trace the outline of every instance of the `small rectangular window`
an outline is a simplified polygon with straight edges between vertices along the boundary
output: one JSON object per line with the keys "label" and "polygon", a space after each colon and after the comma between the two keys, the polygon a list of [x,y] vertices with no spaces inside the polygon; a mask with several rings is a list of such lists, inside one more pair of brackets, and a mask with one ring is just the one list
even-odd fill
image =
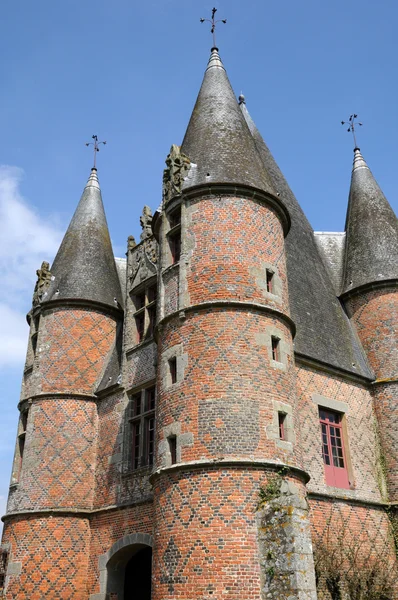
{"label": "small rectangular window", "polygon": [[286,432],[285,428],[286,422],[286,413],[280,412],[278,412],[278,416],[279,434],[279,438],[282,440],[286,440]]}
{"label": "small rectangular window", "polygon": [[324,465],[326,484],[332,486],[347,489],[350,487],[347,468],[343,438],[342,421],[342,414],[321,408],[319,408],[319,415],[321,431],[322,447],[322,453]]}
{"label": "small rectangular window", "polygon": [[274,274],[272,271],[267,269],[266,272],[266,282],[267,292],[272,293],[274,292],[274,286],[273,282]]}
{"label": "small rectangular window", "polygon": [[171,464],[176,464],[177,462],[177,440],[176,436],[171,436],[169,437],[168,438],[169,450],[170,452]]}
{"label": "small rectangular window", "polygon": [[169,365],[170,377],[172,385],[173,384],[177,382],[177,360],[175,356],[168,361]]}
{"label": "small rectangular window", "polygon": [[280,339],[276,337],[272,336],[271,339],[272,355],[272,359],[275,361],[280,362]]}

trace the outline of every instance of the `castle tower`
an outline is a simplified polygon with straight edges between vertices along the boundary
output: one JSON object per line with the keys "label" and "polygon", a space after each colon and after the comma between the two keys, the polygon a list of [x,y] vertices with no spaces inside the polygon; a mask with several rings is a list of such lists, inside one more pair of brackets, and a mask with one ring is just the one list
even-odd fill
{"label": "castle tower", "polygon": [[389,494],[389,501],[394,503],[398,501],[398,425],[396,415],[398,400],[398,296],[397,292],[398,274],[398,221],[392,209],[373,176],[361,154],[359,148],[355,148],[346,224],[346,240],[343,291],[342,297],[350,317],[354,324],[375,375],[375,380],[372,386],[376,413],[378,418]]}
{"label": "castle tower", "polygon": [[96,170],[93,169],[71,222],[52,266],[43,263],[35,290],[32,309],[28,317],[31,323],[31,332],[20,405],[21,412],[17,447],[2,544],[9,552],[7,597],[20,599],[63,598],[85,599],[90,541],[89,513],[93,504],[96,453],[97,413],[95,391],[115,342],[117,324],[122,320],[122,297],[103,206]]}
{"label": "castle tower", "polygon": [[[302,469],[296,424],[296,404],[293,347],[294,326],[289,313],[284,238],[291,224],[288,212],[276,194],[236,100],[217,49],[213,47],[203,82],[181,148],[173,146],[165,164],[163,205],[153,220],[160,247],[158,326],[158,362],[157,449],[156,466],[153,477],[155,521],[152,599],[220,597],[227,593],[229,599],[256,598],[272,587],[269,576],[270,548],[275,539],[283,546],[283,527],[262,547],[256,514],[260,490],[271,489],[281,471],[288,476],[284,484],[300,509],[303,546],[310,548],[304,486],[308,476]],[[291,558],[286,561],[286,571],[278,573],[279,598],[293,594],[298,598],[314,598],[310,581],[312,564],[301,554],[301,566],[309,575],[300,577],[291,564],[298,563],[293,539]]]}

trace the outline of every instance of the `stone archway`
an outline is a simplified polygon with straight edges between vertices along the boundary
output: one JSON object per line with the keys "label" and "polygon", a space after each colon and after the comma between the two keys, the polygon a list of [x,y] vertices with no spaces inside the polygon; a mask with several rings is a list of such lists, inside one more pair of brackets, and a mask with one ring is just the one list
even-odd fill
{"label": "stone archway", "polygon": [[[107,599],[111,597],[120,600],[129,600],[132,596],[131,591],[133,588],[133,580],[138,577],[138,583],[141,589],[138,598],[142,597],[143,600],[150,599],[150,585],[152,550],[152,536],[145,534],[130,534],[122,538],[115,542],[109,551],[100,557],[99,561],[100,571],[100,584],[101,594],[96,597]],[[139,588],[135,590],[139,592]],[[127,590],[126,596],[125,589]]]}

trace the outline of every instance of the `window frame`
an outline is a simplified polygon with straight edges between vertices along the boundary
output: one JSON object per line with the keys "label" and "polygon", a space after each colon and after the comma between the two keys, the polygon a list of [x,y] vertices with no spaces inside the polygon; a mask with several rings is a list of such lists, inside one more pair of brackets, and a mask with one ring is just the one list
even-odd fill
{"label": "window frame", "polygon": [[[345,414],[327,407],[318,406],[318,414],[321,436],[321,451],[324,468],[325,477],[325,481],[328,486],[344,489],[351,489],[352,486],[350,481],[349,464],[346,447],[344,419]],[[342,462],[343,466],[336,464],[336,462]]]}
{"label": "window frame", "polygon": [[139,344],[153,337],[156,325],[157,311],[157,280],[153,280],[146,281],[145,285],[138,288],[131,293],[133,303],[135,310],[133,314],[136,330],[136,343]]}
{"label": "window frame", "polygon": [[[152,382],[151,384],[130,394],[129,421],[130,438],[129,451],[130,471],[136,471],[140,469],[153,467],[155,456],[155,445],[156,423],[155,417],[156,405],[156,385]],[[138,445],[135,439],[138,437]]]}
{"label": "window frame", "polygon": [[177,264],[180,262],[181,252],[181,204],[173,210],[168,214],[168,218],[169,230],[166,235],[170,251],[171,265]]}

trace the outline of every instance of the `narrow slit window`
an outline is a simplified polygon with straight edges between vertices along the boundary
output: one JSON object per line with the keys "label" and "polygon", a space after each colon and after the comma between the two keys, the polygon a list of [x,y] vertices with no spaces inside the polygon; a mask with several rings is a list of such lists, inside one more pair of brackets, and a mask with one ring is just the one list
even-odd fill
{"label": "narrow slit window", "polygon": [[274,273],[270,270],[267,269],[266,272],[266,284],[267,292],[270,293],[274,293],[274,280],[273,282],[274,277]]}
{"label": "narrow slit window", "polygon": [[1,550],[0,548],[0,594],[1,598],[4,591],[5,581],[7,569],[8,556],[8,552],[5,550]]}
{"label": "narrow slit window", "polygon": [[278,412],[278,417],[279,435],[279,439],[282,440],[286,440],[286,413],[280,412]]}
{"label": "narrow slit window", "polygon": [[175,356],[168,361],[169,365],[170,377],[172,385],[173,384],[177,382],[177,360]]}
{"label": "narrow slit window", "polygon": [[177,462],[177,440],[176,436],[171,436],[169,437],[168,438],[169,450],[170,452],[171,464],[176,464]]}
{"label": "narrow slit window", "polygon": [[280,362],[280,339],[276,337],[272,336],[271,338],[272,358],[275,361]]}

